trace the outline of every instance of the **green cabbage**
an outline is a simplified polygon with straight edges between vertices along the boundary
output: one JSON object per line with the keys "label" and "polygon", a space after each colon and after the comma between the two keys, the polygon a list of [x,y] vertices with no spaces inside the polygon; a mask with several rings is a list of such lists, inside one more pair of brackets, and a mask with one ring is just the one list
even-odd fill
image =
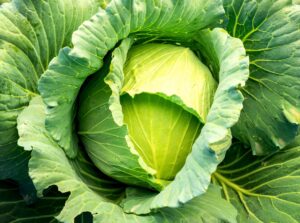
{"label": "green cabbage", "polygon": [[[153,175],[153,179],[144,179],[148,181],[154,181],[162,186],[167,185],[169,181],[173,180],[176,174],[182,167],[199,133],[211,105],[216,87],[216,83],[207,67],[203,65],[190,49],[173,45],[161,44],[148,44],[134,47],[128,52],[128,57],[124,66],[124,81],[120,94],[120,101],[124,118],[123,122],[128,128],[128,132],[122,134],[124,148],[126,145],[139,156],[139,161],[149,175]],[[101,125],[101,121],[105,119],[107,107],[103,105],[103,101],[98,99],[104,93],[94,94],[94,92],[101,91],[106,88],[105,83],[97,80],[97,86],[93,83],[87,85],[81,97],[83,103],[79,103],[79,132],[81,139],[88,153],[97,167],[108,175],[128,184],[140,185],[142,183],[133,181],[130,177],[136,175],[135,179],[140,179],[139,173],[121,171],[112,173],[113,166],[118,166],[118,160],[111,159],[108,165],[106,161],[113,149],[104,148],[101,144],[104,136],[107,131],[107,125]],[[111,148],[119,145],[120,140],[109,140]],[[130,156],[124,162],[130,163],[131,157]]]}
{"label": "green cabbage", "polygon": [[0,222],[107,222],[112,223],[135,222],[140,223],[197,222],[300,222],[300,146],[299,142],[300,92],[300,7],[297,0],[159,0],[46,0],[40,1],[13,0],[0,2]]}

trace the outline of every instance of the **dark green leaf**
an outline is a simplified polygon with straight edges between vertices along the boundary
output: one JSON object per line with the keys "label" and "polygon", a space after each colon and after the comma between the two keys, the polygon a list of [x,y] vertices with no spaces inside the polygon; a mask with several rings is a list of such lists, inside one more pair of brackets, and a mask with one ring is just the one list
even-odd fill
{"label": "dark green leaf", "polygon": [[0,7],[0,152],[0,179],[5,179],[10,178],[22,182],[28,180],[27,171],[27,165],[30,154],[17,146],[18,134],[16,128],[16,119],[19,114],[28,104],[31,98],[37,94],[37,82],[41,74],[47,69],[49,61],[58,54],[59,49],[64,46],[69,45],[72,32],[85,20],[97,11],[100,3],[95,0],[91,0],[87,1],[83,0],[51,0],[43,1],[15,0],[8,4],[5,4]]}
{"label": "dark green leaf", "polygon": [[268,222],[273,222],[296,223],[300,222],[300,146],[284,149],[272,155],[261,157],[256,157],[251,154],[251,150],[244,148],[240,143],[232,147],[228,152],[224,161],[219,167],[217,171],[213,176],[213,182],[222,186],[224,197],[236,207],[238,211],[238,222],[259,222],[263,223]]}
{"label": "dark green leaf", "polygon": [[250,145],[254,154],[259,155],[267,154],[282,148],[292,141],[298,132],[300,120],[300,74],[299,70],[300,58],[300,5],[292,5],[292,0],[264,0],[260,1],[250,0],[226,0],[224,3],[229,20],[228,27],[230,34],[241,39],[250,58],[250,76],[245,88],[241,89],[245,97],[244,106],[239,122],[233,129],[233,134],[244,142]]}
{"label": "dark green leaf", "polygon": [[45,191],[44,196],[32,204],[28,205],[19,194],[19,190],[18,185],[13,182],[5,181],[0,181],[0,223],[38,223],[45,222],[54,223],[58,222],[54,217],[60,212],[64,205],[68,195],[66,194],[59,193],[55,187],[50,188]]}

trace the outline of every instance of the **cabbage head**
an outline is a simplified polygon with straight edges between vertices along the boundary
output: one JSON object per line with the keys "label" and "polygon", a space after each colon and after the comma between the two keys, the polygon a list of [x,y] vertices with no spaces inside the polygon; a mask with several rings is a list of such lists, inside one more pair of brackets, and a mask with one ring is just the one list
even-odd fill
{"label": "cabbage head", "polygon": [[52,222],[139,223],[288,222],[300,222],[300,130],[300,6],[298,1],[288,0],[98,0],[12,0],[0,2],[0,222]]}

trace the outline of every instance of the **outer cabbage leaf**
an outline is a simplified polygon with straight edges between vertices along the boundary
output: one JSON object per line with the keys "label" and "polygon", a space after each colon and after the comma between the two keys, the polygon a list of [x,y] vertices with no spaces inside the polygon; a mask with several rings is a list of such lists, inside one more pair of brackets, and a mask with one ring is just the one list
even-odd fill
{"label": "outer cabbage leaf", "polygon": [[223,163],[219,166],[217,171],[213,176],[213,182],[223,187],[223,196],[237,208],[238,212],[238,222],[262,222],[277,222],[296,223],[300,221],[300,144],[296,147],[285,148],[280,151],[268,156],[260,157],[254,157],[251,153],[251,149],[244,148],[239,142],[229,150]]}
{"label": "outer cabbage leaf", "polygon": [[99,6],[99,2],[95,0],[84,1],[80,0],[73,1],[68,0],[35,1],[23,0],[15,0],[0,6],[0,152],[0,179],[10,178],[24,183],[29,180],[27,177],[27,163],[30,154],[17,146],[17,142],[18,136],[16,126],[16,118],[23,108],[27,106],[31,98],[37,94],[37,83],[40,76],[47,68],[49,62],[53,57],[57,55],[59,49],[64,46],[70,45],[70,37],[74,30],[85,20],[97,11]]}
{"label": "outer cabbage leaf", "polygon": [[243,40],[244,45],[250,58],[250,76],[245,88],[241,89],[245,98],[244,107],[239,122],[233,129],[233,134],[244,142],[250,145],[254,154],[259,155],[267,154],[282,148],[292,141],[299,131],[300,115],[300,74],[299,70],[300,62],[300,5],[292,5],[292,0],[266,0],[260,1],[226,0],[224,3],[229,20],[227,28],[230,34]]}
{"label": "outer cabbage leaf", "polygon": [[[126,214],[118,204],[120,199],[123,199],[124,186],[109,178],[97,171],[84,154],[80,152],[74,160],[67,157],[63,150],[51,137],[45,128],[45,106],[40,97],[35,97],[30,104],[21,114],[18,119],[18,128],[20,136],[19,144],[28,150],[32,150],[32,157],[29,163],[30,173],[40,197],[44,189],[56,184],[60,192],[71,192],[62,211],[56,218],[60,221],[68,223],[73,221],[74,218],[83,212],[92,212],[94,223],[106,222],[117,223],[129,222],[146,223],[150,222],[157,223],[164,222],[168,223],[179,222],[219,222],[223,221],[232,222],[236,222],[235,220],[237,213],[233,207],[222,199],[219,188],[214,186],[210,187],[206,194],[192,200],[183,207],[173,209],[169,208],[161,209],[157,212],[153,214],[140,216],[130,214]],[[225,214],[220,210],[226,210]]]}

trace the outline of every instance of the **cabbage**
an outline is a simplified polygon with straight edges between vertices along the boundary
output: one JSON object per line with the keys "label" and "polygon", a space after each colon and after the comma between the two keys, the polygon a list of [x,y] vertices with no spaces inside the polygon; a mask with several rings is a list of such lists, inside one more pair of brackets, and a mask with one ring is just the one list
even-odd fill
{"label": "cabbage", "polygon": [[0,212],[0,222],[119,222],[158,223],[167,222],[299,222],[300,193],[300,148],[299,140],[300,94],[299,61],[300,49],[300,10],[298,1],[240,0],[87,0],[49,0],[39,1],[13,0],[0,2]]}
{"label": "cabbage", "polygon": [[[139,156],[139,163],[153,176],[149,179],[145,177],[145,181],[153,181],[161,186],[151,186],[157,188],[164,187],[168,182],[172,181],[185,162],[187,156],[190,152],[203,124],[212,102],[214,93],[217,85],[208,68],[202,64],[192,51],[188,48],[164,44],[148,44],[140,46],[132,47],[128,53],[128,57],[124,66],[124,81],[121,91],[118,105],[122,108],[123,121],[122,125],[126,125],[128,129],[124,128],[123,145]],[[118,160],[108,158],[114,147],[119,145],[120,140],[109,140],[111,149],[104,148],[101,144],[104,136],[107,131],[107,125],[100,125],[105,118],[104,112],[109,108],[103,106],[103,101],[98,99],[102,95],[93,93],[106,88],[105,83],[97,80],[98,84],[91,83],[86,85],[79,106],[79,133],[84,146],[95,165],[106,174],[124,183],[136,185],[141,185],[139,173],[127,172],[118,169]],[[123,161],[129,164],[131,157],[129,156]],[[114,125],[118,125],[116,119]],[[107,164],[108,159],[111,161]]]}

